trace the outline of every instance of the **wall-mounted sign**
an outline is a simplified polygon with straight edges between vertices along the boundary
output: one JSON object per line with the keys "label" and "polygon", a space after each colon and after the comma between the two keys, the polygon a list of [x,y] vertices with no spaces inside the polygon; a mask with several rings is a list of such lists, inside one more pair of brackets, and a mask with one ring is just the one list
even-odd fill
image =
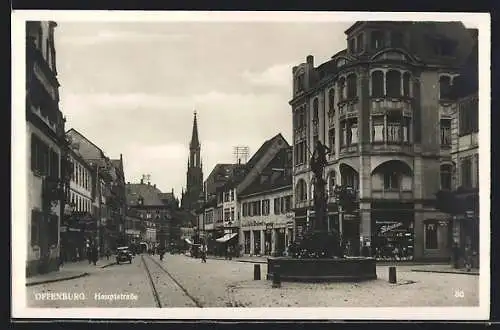
{"label": "wall-mounted sign", "polygon": [[266,230],[270,230],[273,229],[274,225],[273,223],[266,223],[266,228],[265,226]]}
{"label": "wall-mounted sign", "polygon": [[384,233],[395,229],[403,225],[403,223],[402,222],[398,222],[396,223],[384,225],[380,228],[380,233]]}

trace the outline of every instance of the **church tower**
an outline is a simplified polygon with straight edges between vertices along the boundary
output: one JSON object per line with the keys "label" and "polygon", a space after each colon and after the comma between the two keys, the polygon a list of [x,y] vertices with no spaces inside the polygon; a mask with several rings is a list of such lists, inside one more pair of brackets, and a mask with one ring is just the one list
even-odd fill
{"label": "church tower", "polygon": [[189,146],[189,156],[187,164],[187,179],[186,190],[183,195],[182,202],[182,207],[187,210],[195,210],[197,207],[198,200],[203,191],[203,177],[201,155],[200,157],[201,147],[198,135],[197,119],[196,110],[194,113],[194,117],[191,140]]}

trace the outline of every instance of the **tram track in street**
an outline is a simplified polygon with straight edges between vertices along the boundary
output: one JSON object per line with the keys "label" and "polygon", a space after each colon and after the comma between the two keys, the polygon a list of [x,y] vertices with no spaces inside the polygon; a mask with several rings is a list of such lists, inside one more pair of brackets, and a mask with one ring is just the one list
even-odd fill
{"label": "tram track in street", "polygon": [[[166,270],[164,266],[150,256],[141,255],[141,260],[143,264],[146,271],[155,301],[156,307],[161,308],[166,307],[166,304],[162,301],[161,294],[162,292],[159,283],[155,281],[151,269],[146,260],[151,261],[156,269],[160,270],[160,274],[167,275],[168,279],[174,284],[176,288],[180,289],[183,295],[190,303],[195,305],[195,307],[202,308],[203,306],[200,301],[191,295],[188,291],[170,272]],[[167,306],[170,307],[181,307],[179,306]]]}

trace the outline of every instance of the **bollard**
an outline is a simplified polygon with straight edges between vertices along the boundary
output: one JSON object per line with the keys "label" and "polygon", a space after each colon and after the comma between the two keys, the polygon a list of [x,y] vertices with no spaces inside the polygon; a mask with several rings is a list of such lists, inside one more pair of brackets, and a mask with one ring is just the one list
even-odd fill
{"label": "bollard", "polygon": [[275,265],[275,268],[273,274],[272,287],[275,288],[280,288],[281,286],[281,282],[279,265]]}
{"label": "bollard", "polygon": [[255,264],[254,267],[254,280],[261,280],[261,275],[260,264]]}
{"label": "bollard", "polygon": [[390,268],[389,266],[389,283],[395,284],[397,282],[396,273],[396,268],[395,266],[391,266]]}

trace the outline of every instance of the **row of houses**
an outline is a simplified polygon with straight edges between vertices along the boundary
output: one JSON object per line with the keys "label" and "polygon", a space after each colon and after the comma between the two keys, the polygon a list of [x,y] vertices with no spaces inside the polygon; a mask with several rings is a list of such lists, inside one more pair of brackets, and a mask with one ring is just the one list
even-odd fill
{"label": "row of houses", "polygon": [[59,83],[57,78],[56,57],[54,42],[54,33],[57,23],[50,21],[31,21],[26,23],[26,94],[27,174],[27,202],[28,218],[26,276],[58,270],[60,262],[75,260],[85,256],[87,242],[91,241],[97,245],[101,252],[115,247],[123,237],[123,221],[126,208],[125,185],[122,156],[118,159],[111,159],[98,147],[75,129],[65,130],[65,118],[59,107]]}
{"label": "row of houses", "polygon": [[[477,30],[467,28],[460,22],[357,22],[345,31],[347,48],[337,53],[327,62],[315,67],[313,56],[307,56],[306,61],[292,68],[293,97],[290,103],[293,116],[293,142],[291,147],[280,134],[265,142],[246,164],[218,164],[205,182],[205,199],[200,208],[198,229],[208,242],[230,242],[244,254],[280,254],[291,240],[300,237],[314,219],[313,194],[313,176],[310,166],[310,158],[317,140],[330,147],[325,174],[328,184],[327,227],[339,230],[355,256],[365,247],[374,255],[382,258],[397,251],[400,258],[415,260],[448,260],[454,246],[477,255],[479,251],[478,63]],[[356,206],[354,212],[342,212],[337,205],[334,190],[335,185],[348,186],[356,191]]]}

